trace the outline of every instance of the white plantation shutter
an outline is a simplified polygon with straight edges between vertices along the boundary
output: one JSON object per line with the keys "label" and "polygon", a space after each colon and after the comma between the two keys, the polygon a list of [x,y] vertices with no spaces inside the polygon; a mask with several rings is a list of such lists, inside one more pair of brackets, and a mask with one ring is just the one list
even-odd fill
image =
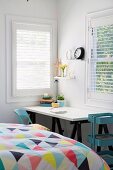
{"label": "white plantation shutter", "polygon": [[90,49],[89,66],[90,71],[89,78],[89,92],[98,93],[108,94],[112,94],[113,92],[113,17],[112,15],[110,16],[97,18],[93,20],[93,18],[90,22],[89,31],[89,38]]}
{"label": "white plantation shutter", "polygon": [[22,91],[37,90],[37,89],[41,90],[46,89],[50,89],[51,83],[50,75],[51,71],[51,44],[52,34],[51,27],[47,25],[37,25],[18,23],[13,23],[13,30],[14,34],[13,39],[13,63],[15,63],[13,67],[13,84],[14,94],[15,92],[18,96]]}

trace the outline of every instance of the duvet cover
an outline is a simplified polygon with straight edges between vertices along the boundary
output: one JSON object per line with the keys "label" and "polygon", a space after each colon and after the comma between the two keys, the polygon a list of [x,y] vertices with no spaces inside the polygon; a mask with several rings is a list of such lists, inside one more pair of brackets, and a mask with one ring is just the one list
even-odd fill
{"label": "duvet cover", "polygon": [[10,124],[0,124],[0,170],[110,170],[107,164],[93,151],[88,147],[83,144],[71,139],[49,131],[45,130],[42,128],[32,125]]}

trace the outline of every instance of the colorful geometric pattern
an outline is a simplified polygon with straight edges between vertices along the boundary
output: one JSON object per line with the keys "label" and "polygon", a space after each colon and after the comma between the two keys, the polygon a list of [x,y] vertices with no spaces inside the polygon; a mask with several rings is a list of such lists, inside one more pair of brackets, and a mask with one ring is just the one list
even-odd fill
{"label": "colorful geometric pattern", "polygon": [[11,124],[0,124],[0,170],[111,170],[108,166],[96,153],[86,146],[76,141],[66,137],[60,135],[56,133],[50,132],[45,130],[41,130],[36,127],[34,129],[33,125]]}

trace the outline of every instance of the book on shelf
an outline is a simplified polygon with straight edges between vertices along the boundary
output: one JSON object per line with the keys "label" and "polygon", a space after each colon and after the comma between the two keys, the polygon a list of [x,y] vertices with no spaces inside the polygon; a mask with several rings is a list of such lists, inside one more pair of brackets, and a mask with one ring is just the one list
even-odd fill
{"label": "book on shelf", "polygon": [[47,107],[51,107],[51,103],[47,104],[49,103],[40,103],[40,106]]}
{"label": "book on shelf", "polygon": [[42,104],[45,104],[43,103],[48,104],[50,104],[55,101],[52,99],[41,99],[38,101]]}

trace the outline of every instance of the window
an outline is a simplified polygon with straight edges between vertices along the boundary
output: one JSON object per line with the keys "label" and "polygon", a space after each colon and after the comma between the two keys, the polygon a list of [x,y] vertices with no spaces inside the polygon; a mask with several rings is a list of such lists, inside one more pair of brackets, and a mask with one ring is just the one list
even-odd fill
{"label": "window", "polygon": [[7,30],[6,34],[7,42],[7,90],[8,95],[12,97],[13,98],[18,98],[29,96],[34,96],[41,95],[46,92],[47,93],[54,94],[55,90],[53,86],[54,81],[53,80],[53,68],[55,60],[56,54],[56,22],[51,20],[44,20],[33,18],[20,17],[12,16],[7,16],[6,24]]}
{"label": "window", "polygon": [[14,63],[13,67],[14,71],[13,72],[13,76],[14,84],[13,84],[15,91],[16,95],[23,93],[23,91],[27,90],[45,89],[49,89],[50,87],[50,71],[51,47],[51,35],[52,37],[51,31],[51,27],[46,26],[42,26],[27,24],[17,23],[13,23],[13,32],[14,36],[13,43],[13,50],[14,48],[13,59]]}
{"label": "window", "polygon": [[17,90],[22,89],[39,89],[50,88],[50,41],[51,35],[50,31],[46,31],[38,30],[36,31],[32,30],[28,30],[26,27],[26,30],[25,30],[21,28],[16,30],[16,57],[17,55],[16,61],[17,65],[16,70],[17,77],[16,75],[16,86]]}
{"label": "window", "polygon": [[102,100],[113,101],[113,15],[110,14],[110,16],[106,11],[104,16],[103,17],[103,12],[98,14],[97,14],[90,17],[88,25],[88,45],[89,49],[88,60],[88,98],[96,99],[98,100]]}

